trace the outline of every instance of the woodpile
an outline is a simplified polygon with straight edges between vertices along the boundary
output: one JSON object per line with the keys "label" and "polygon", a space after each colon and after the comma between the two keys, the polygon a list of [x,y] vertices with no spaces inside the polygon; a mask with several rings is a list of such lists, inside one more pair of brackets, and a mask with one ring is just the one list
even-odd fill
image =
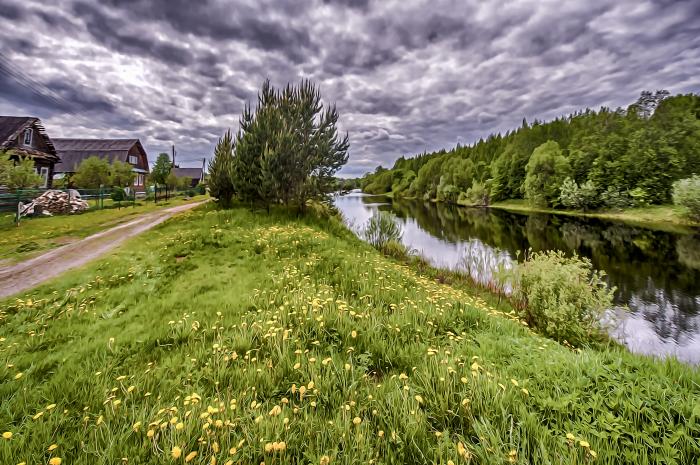
{"label": "woodpile", "polygon": [[20,216],[40,214],[50,215],[59,214],[70,214],[81,213],[89,208],[88,203],[80,198],[80,194],[76,191],[64,192],[56,190],[49,190],[29,203],[25,205],[20,204]]}

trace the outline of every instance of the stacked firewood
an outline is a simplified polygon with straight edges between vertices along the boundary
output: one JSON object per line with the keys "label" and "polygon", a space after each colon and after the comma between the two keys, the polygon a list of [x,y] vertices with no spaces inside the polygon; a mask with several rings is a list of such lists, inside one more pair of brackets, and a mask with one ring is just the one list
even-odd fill
{"label": "stacked firewood", "polygon": [[28,204],[20,206],[20,211],[22,215],[31,215],[39,213],[51,215],[56,214],[81,213],[89,208],[88,203],[80,198],[80,194],[76,191],[66,192],[55,190],[48,190],[40,196],[36,198]]}

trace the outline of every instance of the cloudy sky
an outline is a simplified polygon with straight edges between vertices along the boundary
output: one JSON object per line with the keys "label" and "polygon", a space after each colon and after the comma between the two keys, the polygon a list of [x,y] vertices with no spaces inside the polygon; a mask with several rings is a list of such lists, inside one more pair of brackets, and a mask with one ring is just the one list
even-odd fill
{"label": "cloudy sky", "polygon": [[341,127],[350,134],[350,160],[342,175],[359,175],[381,164],[390,165],[397,157],[471,142],[490,133],[516,127],[524,117],[547,119],[586,107],[627,105],[635,100],[641,90],[667,88],[673,93],[700,92],[700,3],[696,0],[527,1],[295,0],[288,1],[88,0],[1,0],[0,19],[0,114],[39,116],[52,137],[140,137],[151,157],[175,144],[182,165],[195,166],[210,155],[218,138],[227,128],[238,129],[238,117],[246,101],[252,100],[265,77],[277,86],[309,77],[320,84],[324,100],[337,103]]}

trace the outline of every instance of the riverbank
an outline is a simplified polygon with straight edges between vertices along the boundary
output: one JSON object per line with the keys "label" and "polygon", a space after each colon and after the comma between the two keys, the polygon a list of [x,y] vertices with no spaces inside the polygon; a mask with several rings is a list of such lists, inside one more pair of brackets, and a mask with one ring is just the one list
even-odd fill
{"label": "riverbank", "polygon": [[[694,221],[688,218],[683,208],[675,205],[658,205],[620,210],[596,211],[566,210],[532,206],[525,199],[514,199],[491,203],[487,208],[495,208],[513,212],[534,213],[543,213],[576,217],[582,217],[621,221],[630,224],[657,229],[663,231],[688,233],[693,231],[693,228],[700,228],[700,222]],[[464,202],[458,202],[454,205],[465,207],[484,207]],[[382,194],[367,194],[387,197],[393,199],[393,191]],[[400,197],[407,200],[420,200],[413,197]],[[440,203],[436,200],[431,198],[430,202]]]}
{"label": "riverbank", "polygon": [[656,229],[676,232],[683,231],[687,232],[692,228],[700,227],[700,222],[696,222],[689,219],[682,208],[674,205],[658,205],[614,211],[597,211],[587,212],[575,210],[566,210],[537,207],[531,205],[525,200],[518,199],[492,203],[489,207],[516,212],[543,213],[581,217],[596,218],[621,221],[642,226],[652,227]]}
{"label": "riverbank", "polygon": [[694,464],[700,457],[697,399],[700,395],[700,371],[673,361],[660,362],[631,354],[617,345],[573,350],[535,334],[518,321],[505,306],[422,264],[409,265],[383,257],[334,219],[297,218],[295,214],[273,209],[272,214],[250,212],[244,207],[219,212],[211,204],[164,223],[146,236],[131,241],[108,257],[16,298],[0,301],[0,349],[5,362],[0,366],[1,424],[12,437],[0,440],[1,463],[43,463],[53,456],[71,464],[114,463],[172,463],[172,454],[193,457],[193,463],[278,463],[304,461],[329,464],[384,463],[605,463],[670,461]]}

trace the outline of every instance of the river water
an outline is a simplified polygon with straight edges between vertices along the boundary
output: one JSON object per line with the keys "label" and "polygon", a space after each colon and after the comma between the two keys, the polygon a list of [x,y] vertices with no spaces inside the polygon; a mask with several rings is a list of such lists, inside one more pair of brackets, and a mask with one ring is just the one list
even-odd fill
{"label": "river water", "polygon": [[628,308],[612,335],[634,352],[663,357],[673,356],[686,363],[700,364],[700,232],[674,233],[630,225],[622,222],[535,213],[514,213],[496,209],[472,208],[409,200],[395,200],[382,196],[373,196],[354,191],[342,196],[336,196],[334,202],[350,226],[357,230],[378,210],[393,212],[403,231],[402,242],[419,253],[434,266],[465,271],[480,280],[496,264],[509,265],[531,247],[534,251],[556,249],[590,258],[594,267],[607,273],[610,284],[616,287],[615,304]]}

